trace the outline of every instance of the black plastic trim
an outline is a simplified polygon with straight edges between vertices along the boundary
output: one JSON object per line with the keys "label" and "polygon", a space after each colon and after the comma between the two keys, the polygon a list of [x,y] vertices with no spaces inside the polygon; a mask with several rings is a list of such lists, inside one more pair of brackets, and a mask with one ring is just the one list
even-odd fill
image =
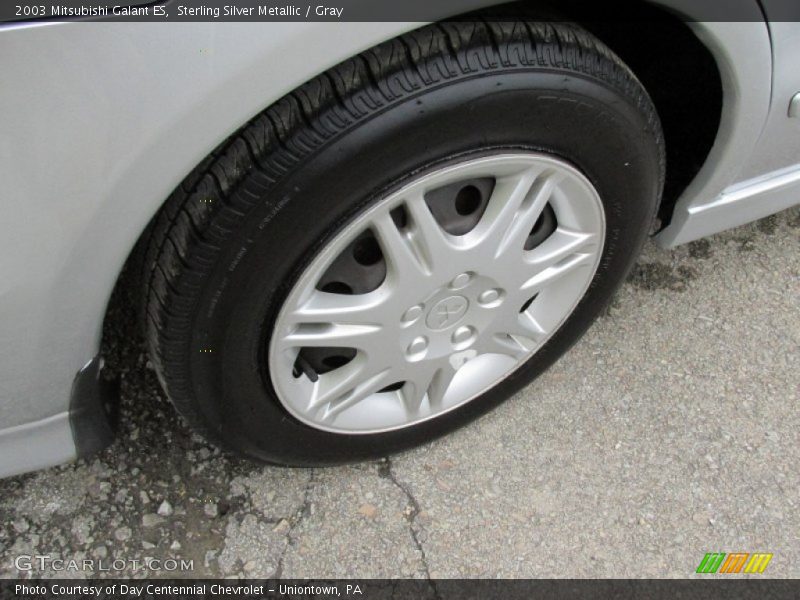
{"label": "black plastic trim", "polygon": [[69,416],[77,457],[82,458],[104,449],[114,440],[115,434],[116,413],[114,400],[118,397],[118,385],[102,378],[103,359],[97,355],[77,373],[72,386],[69,411]]}

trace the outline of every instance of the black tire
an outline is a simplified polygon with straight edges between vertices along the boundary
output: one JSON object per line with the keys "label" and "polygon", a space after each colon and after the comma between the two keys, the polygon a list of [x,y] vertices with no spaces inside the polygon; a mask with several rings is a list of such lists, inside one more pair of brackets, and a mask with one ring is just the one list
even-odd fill
{"label": "black tire", "polygon": [[[181,414],[210,439],[252,458],[284,465],[324,465],[383,456],[435,438],[478,417],[533,380],[573,344],[599,314],[632,265],[654,219],[663,184],[664,152],[660,124],[648,95],[631,71],[602,43],[582,29],[569,24],[471,22],[427,26],[365,52],[320,75],[265,110],[223,144],[185,179],[158,215],[145,259],[147,341],[162,386]],[[575,164],[593,183],[605,204],[607,235],[600,266],[585,297],[554,337],[519,370],[482,396],[438,418],[393,432],[365,435],[332,434],[312,428],[291,417],[275,396],[266,368],[265,353],[273,321],[296,276],[317,250],[380,191],[390,188],[410,174],[443,160],[499,148],[527,149],[554,154]]]}

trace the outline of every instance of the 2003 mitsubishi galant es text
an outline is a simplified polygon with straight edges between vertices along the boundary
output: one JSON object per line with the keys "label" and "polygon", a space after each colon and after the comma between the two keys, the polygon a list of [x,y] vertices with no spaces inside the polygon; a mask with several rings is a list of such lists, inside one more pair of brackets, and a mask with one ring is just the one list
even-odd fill
{"label": "2003 mitsubishi galant es text", "polygon": [[667,249],[768,215],[800,202],[800,24],[770,19],[775,0],[733,1],[750,19],[733,22],[698,21],[691,2],[664,0],[636,4],[633,18],[608,23],[568,12],[563,19],[539,18],[529,1],[512,20],[483,0],[477,14],[443,14],[436,23],[40,23],[8,24],[0,30],[3,217],[0,223],[0,424],[0,474],[7,475],[66,461],[98,449],[112,439],[101,374],[100,338],[109,298],[125,265],[140,278],[142,319],[151,359],[168,398],[188,421],[211,440],[248,457],[280,465],[322,465],[382,456],[440,436],[481,415],[533,380],[583,334],[624,279],[648,235]]}

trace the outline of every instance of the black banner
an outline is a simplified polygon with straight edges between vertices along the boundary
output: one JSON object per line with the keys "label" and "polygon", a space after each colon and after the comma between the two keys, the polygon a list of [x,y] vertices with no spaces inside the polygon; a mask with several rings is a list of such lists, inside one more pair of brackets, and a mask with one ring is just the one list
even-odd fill
{"label": "black banner", "polygon": [[647,20],[676,17],[689,21],[762,21],[765,17],[777,21],[800,21],[800,2],[793,0],[655,0],[651,4],[658,10],[641,10],[647,3],[640,0],[544,0],[503,3],[499,0],[203,0],[163,0],[154,2],[143,0],[4,0],[0,5],[0,22],[15,22],[76,19],[100,21],[177,22],[222,22],[363,21],[431,22],[447,18],[469,19],[472,11],[489,9],[499,17],[515,18],[522,11],[535,11],[537,19],[597,21],[608,20]]}
{"label": "black banner", "polygon": [[264,598],[311,598],[323,600],[338,598],[377,600],[408,598],[439,600],[519,599],[572,600],[601,598],[605,600],[683,599],[738,599],[769,600],[796,599],[800,593],[800,580],[728,579],[690,580],[342,580],[110,580],[5,580],[0,583],[0,597],[4,600],[89,600],[155,600],[225,598],[233,600],[252,600]]}

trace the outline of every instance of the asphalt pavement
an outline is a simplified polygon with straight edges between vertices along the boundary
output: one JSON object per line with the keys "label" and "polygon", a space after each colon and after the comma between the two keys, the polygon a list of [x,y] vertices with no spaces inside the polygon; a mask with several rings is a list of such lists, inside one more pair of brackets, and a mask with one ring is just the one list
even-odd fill
{"label": "asphalt pavement", "polygon": [[[115,444],[92,459],[0,481],[0,577],[168,576],[329,577],[691,577],[706,552],[767,552],[775,555],[762,577],[800,577],[800,208],[743,227],[666,252],[650,244],[609,310],[556,366],[491,414],[452,435],[418,449],[377,462],[325,469],[268,468],[225,455],[192,433],[174,413],[160,389],[135,330],[123,289],[106,340],[110,365],[121,378],[121,428]],[[71,561],[94,564],[95,571],[57,570]]]}

